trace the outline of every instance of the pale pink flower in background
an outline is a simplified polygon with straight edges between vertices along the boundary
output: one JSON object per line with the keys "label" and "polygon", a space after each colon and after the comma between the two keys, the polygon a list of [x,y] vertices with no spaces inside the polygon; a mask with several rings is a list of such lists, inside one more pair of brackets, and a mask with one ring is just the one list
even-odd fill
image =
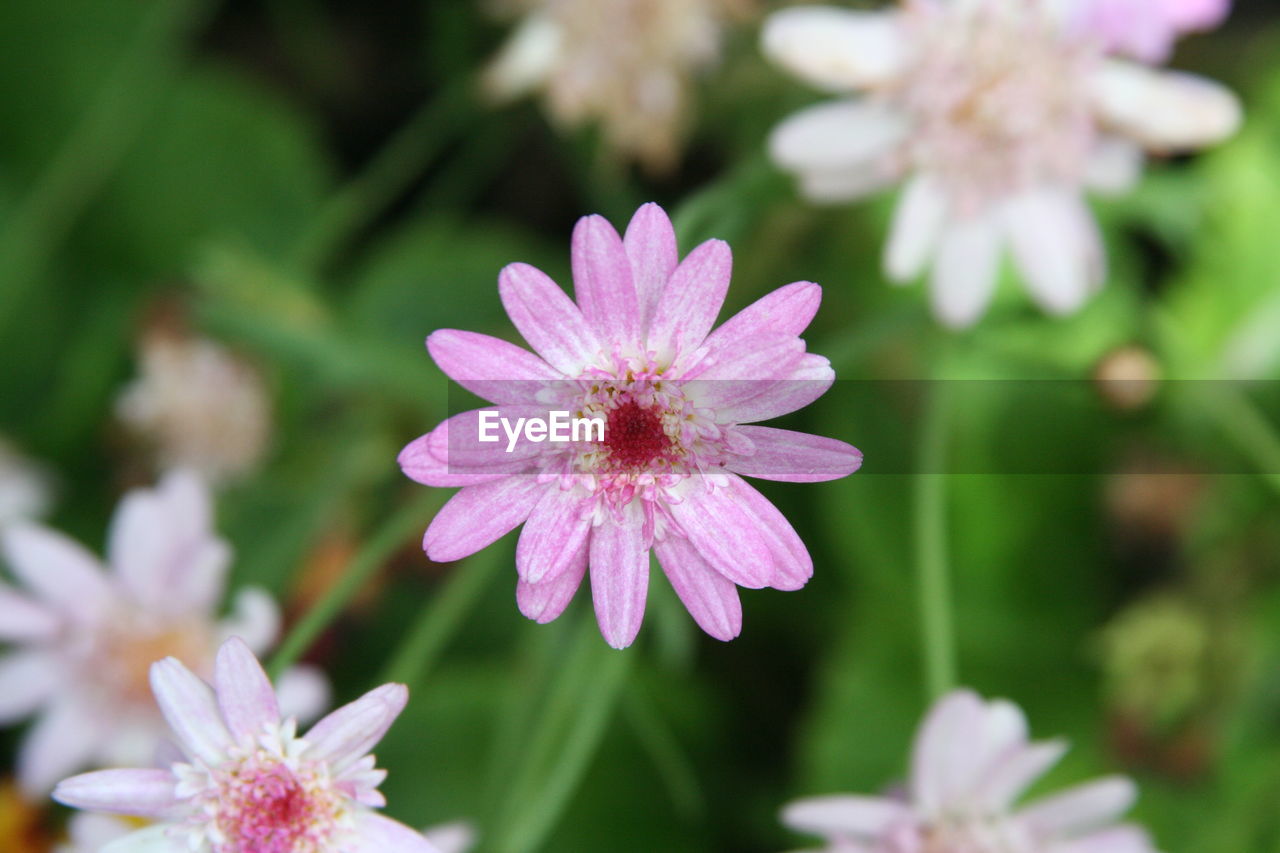
{"label": "pale pink flower in background", "polygon": [[571,241],[575,303],[542,271],[514,263],[499,274],[500,296],[514,325],[538,355],[486,335],[454,330],[436,331],[426,344],[442,371],[511,418],[559,409],[605,421],[604,440],[561,443],[524,441],[514,448],[478,441],[478,411],[456,415],[406,447],[398,460],[408,477],[431,486],[464,486],[433,519],[423,542],[430,559],[450,562],[474,553],[524,523],[516,551],[517,602],[525,616],[543,623],[560,616],[589,570],[597,620],[606,642],[619,649],[632,643],[643,620],[652,548],[670,582],[696,622],[710,635],[728,641],[741,631],[742,612],[737,587],[798,590],[813,573],[812,561],[802,541],[779,511],[739,475],[794,482],[814,482],[844,477],[859,468],[862,454],[842,441],[751,424],[799,410],[821,396],[835,379],[827,359],[806,352],[800,335],[817,312],[821,289],[811,282],[795,282],[764,297],[712,331],[729,285],[732,257],[727,243],[709,240],[680,261],[671,221],[657,204],[639,208],[623,238],[599,215],[580,219]]}
{"label": "pale pink flower in background", "polygon": [[527,14],[484,76],[485,87],[494,99],[505,100],[541,89],[550,116],[569,127],[598,120],[609,146],[627,158],[635,158],[656,169],[669,168],[677,158],[683,125],[691,112],[693,76],[717,62],[724,25],[734,12],[747,5],[743,0],[525,0],[512,4]]}
{"label": "pale pink flower in background", "polygon": [[165,329],[146,333],[139,348],[139,376],[123,389],[117,401],[117,414],[123,424],[153,453],[158,471],[182,468],[196,471],[214,486],[252,473],[262,461],[269,444],[272,421],[270,400],[263,379],[255,368],[215,341]]}
{"label": "pale pink flower in background", "polygon": [[53,494],[52,478],[45,468],[23,455],[6,438],[0,437],[0,525],[17,520],[39,518],[47,513],[52,502]]}
{"label": "pale pink flower in background", "polygon": [[[0,724],[10,724],[38,711],[41,715],[20,748],[17,773],[28,795],[44,794],[58,779],[85,767],[103,763],[150,763],[163,737],[163,726],[151,699],[146,676],[151,662],[172,654],[201,672],[210,672],[218,644],[232,633],[243,637],[256,649],[266,649],[276,640],[280,619],[277,606],[266,592],[251,587],[238,592],[232,617],[218,622],[214,614],[224,594],[230,549],[212,530],[212,512],[206,490],[195,474],[173,473],[154,490],[134,490],[123,499],[111,524],[107,567],[77,543],[56,531],[29,523],[13,523],[0,532],[0,549],[20,588],[0,583],[0,641],[17,647],[0,659]],[[306,667],[292,669],[281,681],[292,710],[303,717],[317,714],[326,702],[327,684],[317,671]]]}
{"label": "pale pink flower in background", "polygon": [[1109,50],[1124,53],[1146,62],[1161,62],[1167,59],[1176,40],[1186,33],[1211,30],[1222,23],[1230,12],[1231,0],[1071,0],[1074,4],[1071,14],[1075,15],[1074,24],[1085,34],[1099,40]]}
{"label": "pale pink flower in background", "polygon": [[1034,301],[1058,316],[1075,312],[1106,278],[1104,248],[1084,195],[1087,190],[1116,193],[1130,189],[1140,177],[1145,150],[1163,154],[1196,150],[1233,135],[1241,120],[1240,104],[1225,87],[1193,75],[1162,71],[1108,57],[1099,43],[1068,23],[1069,7],[1060,0],[905,0],[900,7],[881,11],[857,11],[821,6],[793,7],[770,15],[763,30],[763,49],[774,61],[811,84],[851,96],[809,107],[777,126],[768,144],[775,163],[798,176],[801,193],[817,203],[856,199],[896,183],[905,183],[885,251],[887,276],[900,283],[914,280],[932,266],[931,294],[935,315],[949,327],[967,327],[979,319],[992,298],[1006,246]]}
{"label": "pale pink flower in background", "polygon": [[436,848],[420,833],[375,812],[386,803],[378,787],[386,776],[369,753],[405,707],[409,693],[404,685],[386,684],[328,715],[299,738],[295,719],[282,716],[276,693],[247,644],[233,637],[219,649],[213,673],[213,689],[173,657],[152,665],[150,679],[155,698],[180,747],[183,758],[163,768],[102,770],[61,781],[52,795],[61,803],[85,810],[143,817],[156,823],[109,843],[101,853],[364,853],[436,853]]}
{"label": "pale pink flower in background", "polygon": [[1147,833],[1138,826],[1118,822],[1136,801],[1136,787],[1127,777],[1109,776],[1019,805],[1020,796],[1061,758],[1067,747],[1062,741],[1030,742],[1025,717],[1017,705],[1001,700],[986,702],[969,690],[957,690],[942,698],[931,711],[917,735],[912,757],[908,791],[904,797],[828,796],[799,800],[785,807],[781,820],[793,830],[822,837],[829,845],[823,849],[843,853],[1156,853]]}

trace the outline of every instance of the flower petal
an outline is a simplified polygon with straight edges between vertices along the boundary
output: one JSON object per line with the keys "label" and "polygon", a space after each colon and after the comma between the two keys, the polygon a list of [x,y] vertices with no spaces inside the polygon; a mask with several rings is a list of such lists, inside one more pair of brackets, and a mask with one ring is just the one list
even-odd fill
{"label": "flower petal", "polygon": [[166,823],[147,827],[118,839],[103,847],[100,853],[189,853],[190,848],[186,838],[171,836],[168,831],[170,827]]}
{"label": "flower petal", "polygon": [[431,522],[425,534],[423,546],[429,558],[437,562],[448,562],[460,559],[488,546],[525,521],[547,486],[538,483],[534,476],[513,476],[502,480],[463,488],[446,503]]}
{"label": "flower petal", "polygon": [[1054,845],[1052,853],[1157,853],[1157,849],[1146,831],[1137,826],[1126,824],[1105,829],[1083,837],[1059,842]]}
{"label": "flower petal", "polygon": [[328,762],[332,773],[336,776],[365,757],[380,740],[403,710],[408,700],[408,689],[404,685],[391,683],[383,685],[329,714],[308,731],[304,738],[311,746],[306,753],[309,758]]}
{"label": "flower petal", "polygon": [[913,819],[908,805],[890,799],[847,795],[834,795],[802,799],[788,804],[781,814],[782,823],[796,831],[831,837],[851,837],[871,840],[883,837],[894,824]]}
{"label": "flower petal", "polygon": [[1087,297],[1101,282],[1098,277],[1101,251],[1098,242],[1080,225],[1091,217],[1079,196],[1064,191],[1043,190],[1007,201],[1003,211],[1011,250],[1032,296],[1046,311],[1058,315],[1070,314],[1079,309]]}
{"label": "flower petal", "polygon": [[64,693],[56,699],[30,730],[21,745],[17,763],[18,777],[22,791],[31,798],[44,797],[59,780],[84,767],[92,760],[107,734],[100,709],[92,708],[78,695]]}
{"label": "flower petal", "polygon": [[51,795],[60,803],[79,809],[150,818],[163,818],[178,801],[175,795],[177,784],[174,775],[167,769],[112,769],[78,775],[60,782]]}
{"label": "flower petal", "polygon": [[214,682],[219,707],[224,721],[233,738],[242,743],[261,735],[265,727],[279,725],[280,713],[275,692],[271,683],[257,659],[243,640],[233,637],[222,644],[217,654],[214,669]]}
{"label": "flower petal", "polygon": [[802,541],[791,525],[778,509],[763,495],[736,475],[729,475],[728,497],[746,511],[751,525],[763,542],[771,555],[774,572],[768,585],[778,590],[794,590],[803,587],[813,575],[812,559]]}
{"label": "flower petal", "polygon": [[361,811],[355,816],[354,823],[353,836],[343,847],[344,853],[439,853],[438,849],[422,834],[396,821],[371,811]]}
{"label": "flower petal", "polygon": [[862,453],[851,445],[835,439],[795,431],[766,427],[744,425],[736,428],[755,445],[755,455],[732,458],[728,468],[741,475],[786,482],[819,482],[841,478],[858,470],[862,463]]}
{"label": "flower petal", "polygon": [[714,324],[728,289],[732,267],[732,255],[729,246],[721,240],[708,240],[693,250],[679,265],[670,278],[662,294],[648,331],[648,347],[657,353],[660,360],[670,361],[680,356],[690,356],[701,345]]}
{"label": "flower petal", "polygon": [[773,557],[762,533],[757,530],[753,516],[743,508],[725,488],[712,488],[698,476],[686,480],[679,502],[672,502],[668,508],[673,518],[690,543],[710,566],[735,584],[749,588],[762,588],[770,585],[775,573]]}
{"label": "flower petal", "polygon": [[762,32],[762,50],[768,58],[812,85],[837,91],[875,87],[893,81],[906,67],[910,52],[900,15],[892,12],[863,12],[823,6],[801,6],[782,10],[767,17]]}
{"label": "flower petal", "polygon": [[679,263],[677,240],[671,220],[660,206],[654,203],[648,203],[641,206],[633,216],[622,240],[629,262],[642,316],[642,328],[646,329],[666,285]]}
{"label": "flower petal", "polygon": [[798,336],[807,328],[818,310],[821,300],[821,287],[812,282],[798,281],[777,289],[753,303],[729,319],[706,338],[707,355],[703,359],[718,362],[742,350],[753,347],[759,338],[792,335]]}
{"label": "flower petal", "polygon": [[[427,451],[446,463],[446,472],[463,474],[498,472],[513,473],[527,469],[529,461],[544,453],[547,445],[527,439],[521,420],[534,418],[549,419],[550,407],[545,404],[505,404],[498,406],[466,411],[452,416],[431,432],[426,444]],[[516,432],[515,442],[510,441],[508,427]],[[504,426],[501,419],[508,421],[508,426]]]}
{"label": "flower petal", "polygon": [[65,684],[67,677],[59,665],[56,657],[48,652],[40,650],[26,650],[0,657],[0,725],[8,725],[29,715],[41,706]]}
{"label": "flower petal", "polygon": [[21,594],[0,582],[0,642],[28,642],[48,639],[56,634],[60,626],[60,621],[56,614],[45,607]]}
{"label": "flower petal", "polygon": [[936,250],[949,208],[948,198],[935,179],[927,175],[918,175],[905,187],[894,213],[885,255],[885,271],[892,280],[903,283],[913,280],[924,271]]}
{"label": "flower petal", "polygon": [[911,775],[912,799],[926,815],[933,815],[953,804],[950,798],[957,793],[953,781],[969,770],[969,760],[974,753],[974,744],[981,731],[985,704],[977,694],[968,690],[955,690],[939,699],[933,706],[917,734],[913,750]]}
{"label": "flower petal", "polygon": [[931,296],[935,315],[943,324],[953,328],[965,328],[974,324],[986,309],[995,289],[1001,245],[1001,230],[995,220],[987,215],[953,222],[945,228],[934,264],[931,286]]}
{"label": "flower petal", "polygon": [[565,489],[548,484],[530,513],[518,541],[516,552],[516,567],[520,579],[531,584],[538,584],[553,579],[570,567],[586,541],[592,518],[592,502],[576,489]]}
{"label": "flower petal", "polygon": [[589,542],[584,540],[565,568],[554,577],[534,584],[519,579],[516,591],[517,603],[521,613],[528,618],[543,625],[559,617],[575,595],[586,573],[588,562]]}
{"label": "flower petal", "polygon": [[683,537],[671,535],[654,543],[654,550],[668,579],[695,622],[710,636],[723,641],[732,640],[740,634],[742,626],[742,612],[740,598],[735,584],[710,567],[693,546]]}
{"label": "flower petal", "polygon": [[642,318],[640,303],[629,260],[621,238],[611,224],[598,214],[581,218],[573,231],[571,253],[575,296],[584,318],[600,340],[629,345],[641,342]]}
{"label": "flower petal", "polygon": [[428,828],[423,833],[428,840],[441,853],[464,853],[474,847],[476,840],[476,831],[469,823],[458,821]]}
{"label": "flower petal", "polygon": [[1155,70],[1126,62],[1112,61],[1106,63],[1096,72],[1092,82],[1092,96],[1094,107],[1102,121],[1112,130],[1129,137],[1155,152],[1172,153],[1192,151],[1212,145],[1234,135],[1242,121],[1242,109],[1238,99],[1229,89],[1211,80],[1185,73]]}
{"label": "flower petal", "polygon": [[590,532],[589,554],[592,597],[599,627],[606,642],[616,650],[630,646],[637,635],[643,620],[649,579],[649,543],[644,536],[638,503],[634,500],[624,511],[622,523],[609,516]]}
{"label": "flower petal", "polygon": [[432,486],[449,487],[476,485],[507,477],[527,466],[527,460],[519,458],[509,462],[494,454],[494,464],[480,468],[470,467],[449,462],[449,443],[450,421],[446,420],[429,433],[409,443],[399,454],[397,461],[405,475],[417,482]]}
{"label": "flower petal", "polygon": [[55,609],[79,619],[92,619],[113,596],[100,564],[90,553],[77,543],[61,534],[45,528],[16,521],[0,531],[0,547],[15,577],[38,597]]}
{"label": "flower petal", "polygon": [[992,768],[980,786],[982,800],[995,811],[1004,811],[1032,784],[1060,760],[1067,750],[1067,744],[1060,740],[1027,745],[1010,753],[1007,757]]}
{"label": "flower petal", "polygon": [[901,179],[901,166],[891,154],[856,165],[840,169],[806,170],[797,173],[799,195],[814,205],[836,205],[865,198],[888,188]]}
{"label": "flower petal", "polygon": [[567,375],[576,376],[597,357],[601,347],[595,333],[587,323],[577,305],[543,272],[527,264],[513,263],[504,268],[499,275],[499,291],[504,306],[512,322],[529,345],[551,366]]}
{"label": "flower petal", "polygon": [[239,637],[256,655],[265,652],[279,637],[281,622],[279,606],[269,593],[259,587],[244,587],[238,591],[234,597],[231,614],[220,622],[218,628],[219,645],[234,637]]}
{"label": "flower petal", "polygon": [[1095,144],[1089,156],[1084,179],[1086,186],[1099,193],[1114,195],[1129,192],[1140,180],[1145,161],[1145,155],[1141,146],[1127,139],[1116,136],[1103,136]]}
{"label": "flower petal", "polygon": [[803,172],[831,172],[861,168],[878,162],[906,140],[909,127],[907,120],[898,110],[876,101],[855,99],[825,102],[801,110],[789,116],[772,131],[769,140],[769,152],[774,162],[784,170]]}
{"label": "flower petal", "polygon": [[805,407],[823,395],[835,381],[835,374],[826,358],[813,354],[807,354],[796,361],[788,377],[750,383],[757,389],[753,395],[716,409],[717,420],[723,424],[742,424],[767,420],[784,415]]}
{"label": "flower petal", "polygon": [[1137,786],[1127,777],[1112,776],[1074,787],[1064,792],[1039,800],[1019,812],[1020,819],[1031,825],[1045,837],[1080,835],[1088,831],[1102,828],[1116,820],[1132,807],[1137,798]]}
{"label": "flower petal", "polygon": [[482,82],[489,97],[501,102],[521,96],[541,85],[554,67],[561,51],[562,29],[545,14],[532,14],[527,17],[503,46],[494,60],[484,72]]}
{"label": "flower petal", "polygon": [[151,687],[162,712],[182,745],[192,756],[211,766],[220,762],[231,743],[230,735],[221,717],[214,693],[209,686],[175,658],[170,657],[151,665]]}
{"label": "flower petal", "polygon": [[300,665],[289,668],[282,673],[275,683],[275,691],[280,714],[284,719],[292,718],[302,722],[310,722],[318,718],[323,711],[330,706],[332,692],[327,676],[317,667],[306,665]]}
{"label": "flower petal", "polygon": [[460,385],[483,399],[496,403],[535,403],[545,383],[563,380],[564,376],[540,358],[515,344],[484,334],[443,328],[432,333],[425,342],[432,358],[444,373]]}

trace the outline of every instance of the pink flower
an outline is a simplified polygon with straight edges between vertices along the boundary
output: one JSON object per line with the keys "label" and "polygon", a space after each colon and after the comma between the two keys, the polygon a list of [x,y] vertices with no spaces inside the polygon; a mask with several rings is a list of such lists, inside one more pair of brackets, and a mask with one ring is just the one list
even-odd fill
{"label": "pink flower", "polygon": [[511,264],[499,274],[500,296],[515,326],[538,355],[498,339],[464,331],[438,330],[426,342],[437,365],[462,386],[497,405],[496,413],[511,420],[561,410],[604,421],[604,440],[553,443],[524,439],[507,452],[507,442],[478,442],[479,411],[457,415],[407,446],[398,459],[408,477],[431,486],[464,486],[433,519],[423,544],[433,561],[456,560],[478,551],[524,522],[516,552],[518,607],[539,623],[553,620],[564,610],[589,569],[596,615],[605,640],[617,649],[632,644],[642,621],[648,586],[650,548],[695,621],[718,640],[738,636],[742,616],[737,586],[798,590],[812,574],[812,562],[801,540],[776,508],[739,475],[812,483],[845,476],[860,467],[861,453],[841,441],[751,424],[797,410],[818,398],[835,379],[827,359],[806,352],[800,336],[818,309],[820,287],[800,281],[773,292],[712,331],[730,281],[731,253],[725,242],[708,240],[680,262],[671,221],[657,204],[640,207],[622,239],[601,216],[585,217],[573,231],[572,254],[576,304],[545,274],[525,264]]}
{"label": "pink flower", "polygon": [[905,0],[899,9],[872,12],[817,6],[790,7],[768,17],[762,34],[765,54],[801,79],[845,97],[801,110],[777,126],[769,142],[773,160],[798,176],[801,193],[817,203],[856,199],[897,183],[904,182],[883,261],[889,278],[910,282],[932,267],[931,293],[935,315],[949,327],[969,327],[981,317],[994,294],[1003,255],[1007,247],[1033,299],[1045,310],[1061,316],[1077,311],[1106,278],[1105,252],[1084,192],[1123,192],[1139,179],[1146,150],[1162,154],[1195,150],[1221,141],[1235,132],[1242,118],[1239,103],[1228,90],[1208,80],[1108,58],[1099,42],[1068,21],[1070,5],[1056,0]]}
{"label": "pink flower", "polygon": [[173,657],[151,666],[151,688],[185,758],[163,769],[114,769],[84,774],[61,782],[52,794],[59,802],[81,809],[142,817],[157,822],[108,844],[101,853],[327,853],[435,853],[436,849],[419,833],[372,810],[386,804],[378,788],[385,776],[368,752],[383,736],[408,701],[406,686],[386,684],[323,718],[303,738],[296,735],[296,720],[282,717],[276,693],[247,644],[233,637],[218,650],[212,688]]}
{"label": "pink flower", "polygon": [[1177,38],[1185,33],[1212,29],[1220,25],[1230,11],[1231,0],[1076,0],[1077,24],[1085,34],[1100,40],[1107,49],[1127,54],[1146,62],[1161,62],[1167,59]]}
{"label": "pink flower", "polygon": [[[151,761],[160,739],[161,722],[150,696],[146,675],[152,662],[172,654],[201,672],[210,672],[219,642],[234,633],[243,636],[258,650],[273,644],[280,626],[277,604],[263,590],[248,588],[238,592],[235,615],[220,622],[213,616],[224,594],[231,549],[212,529],[212,513],[206,488],[198,478],[185,472],[167,476],[156,489],[132,491],[123,499],[110,528],[107,568],[69,537],[30,523],[15,523],[0,531],[0,551],[25,591],[0,583],[0,640],[19,647],[0,659],[0,724],[11,723],[43,708],[42,716],[28,735],[19,754],[19,776],[27,795],[43,795],[60,778],[93,764],[142,763]],[[312,669],[297,668],[281,679],[292,709],[303,717],[319,711],[327,700],[325,679]]]}
{"label": "pink flower", "polygon": [[972,691],[958,690],[939,700],[918,733],[912,759],[909,790],[905,799],[839,795],[800,800],[785,807],[782,819],[790,828],[826,838],[828,850],[843,853],[1156,853],[1146,833],[1136,825],[1116,823],[1136,799],[1136,786],[1126,777],[1107,777],[1016,807],[1015,803],[1026,789],[1058,761],[1067,749],[1063,741],[1030,742],[1025,717],[1017,706],[1002,700],[985,702]]}

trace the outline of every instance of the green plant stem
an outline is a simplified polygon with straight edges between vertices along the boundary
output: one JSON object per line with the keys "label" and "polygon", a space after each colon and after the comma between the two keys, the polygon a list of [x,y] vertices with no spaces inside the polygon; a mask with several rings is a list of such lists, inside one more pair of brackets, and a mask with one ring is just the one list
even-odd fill
{"label": "green plant stem", "polygon": [[495,545],[488,548],[455,569],[444,587],[423,610],[378,680],[379,683],[395,682],[409,684],[421,683],[440,654],[484,593],[500,567],[511,565],[512,559],[507,548]]}
{"label": "green plant stem", "polygon": [[1280,439],[1274,427],[1251,400],[1230,384],[1216,384],[1212,386],[1211,396],[1204,406],[1196,407],[1215,422],[1217,428],[1247,456],[1257,469],[1259,474],[1271,488],[1280,494]]}
{"label": "green plant stem", "polygon": [[934,700],[955,686],[957,669],[948,560],[946,505],[946,445],[948,426],[948,388],[943,380],[935,380],[930,384],[920,434],[914,502],[915,524],[915,553],[918,576],[918,597],[925,681],[930,699]]}
{"label": "green plant stem", "polygon": [[274,678],[299,659],[320,634],[327,628],[359,590],[385,563],[388,558],[408,540],[422,529],[445,499],[437,489],[425,493],[390,517],[367,539],[365,544],[353,557],[342,576],[315,605],[311,607],[288,634],[271,660],[267,671]]}

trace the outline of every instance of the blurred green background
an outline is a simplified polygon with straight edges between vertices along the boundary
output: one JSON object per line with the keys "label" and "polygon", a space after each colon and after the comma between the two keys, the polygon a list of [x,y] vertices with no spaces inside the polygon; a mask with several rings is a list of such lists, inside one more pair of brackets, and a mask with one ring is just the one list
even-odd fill
{"label": "blurred green background", "polygon": [[[479,826],[483,850],[768,852],[802,844],[777,824],[777,808],[801,794],[879,790],[902,779],[909,739],[928,702],[922,680],[914,566],[933,531],[920,506],[942,506],[963,683],[1022,704],[1038,737],[1065,735],[1075,746],[1047,787],[1122,770],[1143,787],[1138,813],[1165,851],[1280,851],[1280,420],[1263,395],[1207,384],[1212,399],[1162,391],[1136,410],[1117,410],[1100,388],[1067,410],[1039,405],[1025,383],[971,397],[949,382],[945,411],[921,411],[918,400],[842,384],[791,422],[856,444],[867,456],[862,473],[822,485],[764,484],[813,551],[817,575],[802,592],[744,591],[744,634],[729,645],[702,636],[656,572],[646,624],[634,649],[614,653],[598,638],[585,589],[560,621],[537,627],[514,609],[513,537],[459,564],[430,565],[417,541],[447,492],[410,484],[393,463],[399,448],[445,416],[447,383],[421,348],[427,332],[449,326],[514,337],[497,299],[496,272],[509,261],[529,261],[568,284],[568,235],[577,216],[600,211],[621,227],[639,203],[655,199],[675,215],[683,251],[713,235],[735,246],[735,275],[725,315],[790,280],[818,280],[826,299],[807,340],[846,379],[1068,379],[1086,384],[1118,348],[1143,348],[1167,379],[1280,379],[1280,17],[1272,0],[1243,1],[1222,31],[1186,40],[1173,64],[1228,82],[1246,101],[1247,127],[1234,141],[1195,159],[1153,163],[1136,194],[1098,204],[1113,267],[1106,289],[1069,320],[1044,318],[1009,281],[988,318],[963,336],[938,331],[919,288],[889,288],[878,265],[892,194],[858,206],[807,207],[762,155],[768,128],[816,95],[766,64],[756,48],[759,16],[746,16],[728,35],[723,63],[698,81],[698,108],[681,164],[658,176],[608,159],[591,130],[558,134],[532,100],[494,109],[475,96],[474,81],[509,29],[472,2],[273,0],[4,0],[0,15],[0,432],[57,479],[52,522],[97,550],[119,494],[155,476],[116,419],[116,396],[137,371],[138,343],[155,328],[195,331],[232,347],[263,373],[272,401],[271,439],[264,464],[219,492],[219,525],[237,548],[233,585],[262,583],[286,601],[291,626],[314,614],[295,651],[329,671],[342,702],[390,676],[410,683],[411,705],[379,750],[390,814],[416,827],[464,817]],[[901,426],[941,418],[941,457],[999,473],[1004,457],[1053,459],[1055,474],[971,473],[915,478],[876,463],[880,447],[911,459],[916,438]],[[3,850],[42,851],[62,818],[52,812],[25,836],[0,837]],[[0,769],[9,766],[19,731],[0,732]]]}

